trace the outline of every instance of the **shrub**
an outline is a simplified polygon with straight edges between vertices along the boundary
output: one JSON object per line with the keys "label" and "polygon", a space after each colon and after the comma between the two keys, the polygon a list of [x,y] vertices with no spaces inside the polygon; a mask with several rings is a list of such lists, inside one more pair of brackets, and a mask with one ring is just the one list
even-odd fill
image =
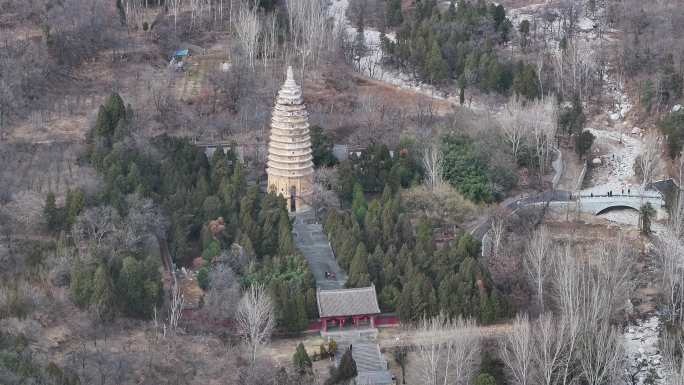
{"label": "shrub", "polygon": [[209,287],[209,282],[210,284],[208,270],[206,267],[203,267],[198,270],[197,274],[197,278],[199,286],[204,290],[207,290]]}

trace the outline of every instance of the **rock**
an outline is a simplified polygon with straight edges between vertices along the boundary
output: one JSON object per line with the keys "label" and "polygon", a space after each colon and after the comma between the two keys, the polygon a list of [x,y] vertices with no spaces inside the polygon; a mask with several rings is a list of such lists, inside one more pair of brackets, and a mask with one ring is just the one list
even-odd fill
{"label": "rock", "polygon": [[593,159],[592,162],[593,165],[601,165],[602,163],[601,159],[597,157]]}
{"label": "rock", "polygon": [[677,112],[681,110],[682,109],[682,105],[680,104],[678,104],[674,106],[673,105],[672,112]]}

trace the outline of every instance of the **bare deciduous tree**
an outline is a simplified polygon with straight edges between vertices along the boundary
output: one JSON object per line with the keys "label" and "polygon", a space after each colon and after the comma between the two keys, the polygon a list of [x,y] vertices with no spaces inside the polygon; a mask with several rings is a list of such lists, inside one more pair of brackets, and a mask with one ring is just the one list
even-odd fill
{"label": "bare deciduous tree", "polygon": [[169,317],[168,328],[172,333],[176,331],[179,322],[182,316],[182,311],[184,304],[184,297],[182,293],[176,280],[174,278],[171,294],[171,302],[169,308]]}
{"label": "bare deciduous tree", "polygon": [[248,350],[249,361],[252,363],[256,362],[259,351],[263,346],[269,342],[275,322],[273,304],[271,299],[264,286],[256,284],[246,290],[239,303],[235,319],[237,332],[243,338]]}
{"label": "bare deciduous tree", "polygon": [[511,147],[514,159],[517,159],[518,151],[529,131],[528,123],[524,117],[524,107],[521,99],[514,97],[506,106],[502,114],[500,114],[500,126],[504,137]]}
{"label": "bare deciduous tree", "polygon": [[473,320],[465,320],[461,318],[450,320],[443,314],[430,319],[423,319],[414,334],[417,358],[410,363],[416,366],[414,371],[417,375],[421,384],[431,385],[446,384],[466,385],[471,383],[480,359],[480,333]]}
{"label": "bare deciduous tree", "polygon": [[639,157],[639,166],[641,174],[642,187],[653,181],[659,165],[660,159],[660,148],[657,135],[652,130],[644,138]]}
{"label": "bare deciduous tree", "polygon": [[115,232],[121,219],[115,209],[109,206],[97,206],[95,207],[86,209],[82,214],[80,214],[73,229],[74,238],[77,242],[81,240],[92,241],[96,247],[100,247],[106,239]]}
{"label": "bare deciduous tree", "polygon": [[210,287],[206,295],[205,303],[205,307],[211,318],[218,320],[226,320],[234,317],[236,308],[240,298],[239,284],[232,269],[225,263],[218,263],[213,266],[209,276]]}
{"label": "bare deciduous tree", "polygon": [[[604,309],[607,311],[606,318],[610,318],[619,311],[623,309],[631,291],[633,286],[633,282],[631,278],[633,263],[633,253],[621,233],[614,242],[604,242],[599,244],[595,251],[595,258],[593,262],[596,264],[597,276],[596,288],[593,291],[604,298],[603,302],[605,305]],[[598,320],[602,318],[595,318]]]}
{"label": "bare deciduous tree", "polygon": [[621,339],[621,335],[617,328],[611,326],[607,320],[604,320],[594,325],[586,325],[590,328],[583,333],[580,339],[580,344],[581,354],[579,354],[579,361],[584,381],[589,385],[611,384],[618,380],[622,374],[624,369],[623,363],[624,351]]}
{"label": "bare deciduous tree", "polygon": [[551,268],[549,259],[549,255],[551,250],[551,237],[549,232],[545,226],[542,226],[535,231],[530,239],[525,257],[525,266],[529,279],[535,287],[539,309],[543,312],[544,308],[544,286]]}
{"label": "bare deciduous tree", "polygon": [[536,370],[534,373],[535,382],[540,385],[555,385],[558,372],[563,368],[566,338],[566,325],[561,318],[560,322],[550,313],[544,313],[538,318],[534,324],[534,342],[536,346],[534,353],[534,359]]}
{"label": "bare deciduous tree", "polygon": [[503,240],[505,235],[506,227],[506,220],[505,213],[501,213],[501,215],[496,215],[492,220],[488,234],[489,238],[491,242],[491,258],[496,259],[499,255],[502,245]]}
{"label": "bare deciduous tree", "polygon": [[432,190],[439,187],[443,182],[443,154],[436,144],[426,146],[423,152],[422,160],[425,171],[425,182],[429,189]]}
{"label": "bare deciduous tree", "polygon": [[663,334],[662,339],[662,350],[663,362],[668,375],[668,385],[684,385],[684,360],[682,359],[681,352],[684,351],[684,341],[681,337],[666,330]]}
{"label": "bare deciduous tree", "polygon": [[530,103],[529,112],[529,117],[531,124],[531,133],[536,154],[538,161],[538,167],[540,178],[545,174],[546,166],[550,160],[550,155],[557,129],[557,104],[554,96],[548,96],[541,100],[535,101]]}
{"label": "bare deciduous tree", "polygon": [[675,229],[671,227],[659,236],[656,244],[661,273],[662,273],[661,289],[666,298],[666,306],[668,307],[669,319],[671,323],[682,322],[682,307],[684,304],[684,245],[681,238],[675,233]]}
{"label": "bare deciduous tree", "polygon": [[256,55],[258,50],[259,37],[261,28],[259,18],[257,14],[258,6],[254,5],[243,4],[238,11],[235,30],[236,36],[245,55],[250,69],[254,69]]}
{"label": "bare deciduous tree", "polygon": [[533,381],[532,377],[533,371],[534,343],[531,325],[527,315],[518,314],[513,323],[511,330],[505,335],[500,343],[500,357],[507,368],[512,384],[517,385],[531,385]]}
{"label": "bare deciduous tree", "polygon": [[559,373],[559,383],[565,385],[573,383],[574,374],[572,369],[577,348],[577,344],[581,329],[581,283],[582,268],[577,260],[574,252],[568,244],[564,247],[558,248],[554,254],[552,293],[561,324],[565,330],[565,349],[562,369]]}

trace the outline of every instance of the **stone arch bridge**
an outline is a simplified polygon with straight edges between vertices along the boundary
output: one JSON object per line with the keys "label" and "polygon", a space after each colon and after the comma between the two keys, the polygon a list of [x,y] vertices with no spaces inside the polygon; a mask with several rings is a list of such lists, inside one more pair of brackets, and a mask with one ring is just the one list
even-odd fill
{"label": "stone arch bridge", "polygon": [[580,195],[578,200],[580,211],[598,215],[613,209],[623,208],[627,208],[639,211],[644,204],[650,203],[653,208],[657,209],[665,206],[665,202],[661,194],[650,191],[640,195],[635,194],[631,195],[616,194],[611,196],[605,195]]}

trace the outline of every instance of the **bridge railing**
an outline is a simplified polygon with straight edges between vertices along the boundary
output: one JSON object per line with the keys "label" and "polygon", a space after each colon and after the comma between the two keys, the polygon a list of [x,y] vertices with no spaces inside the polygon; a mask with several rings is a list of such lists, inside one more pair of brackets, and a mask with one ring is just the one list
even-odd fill
{"label": "bridge railing", "polygon": [[638,194],[639,195],[631,194],[614,194],[610,195],[606,194],[582,194],[578,196],[581,198],[634,198],[657,199],[663,199],[662,195],[656,194],[650,195]]}

